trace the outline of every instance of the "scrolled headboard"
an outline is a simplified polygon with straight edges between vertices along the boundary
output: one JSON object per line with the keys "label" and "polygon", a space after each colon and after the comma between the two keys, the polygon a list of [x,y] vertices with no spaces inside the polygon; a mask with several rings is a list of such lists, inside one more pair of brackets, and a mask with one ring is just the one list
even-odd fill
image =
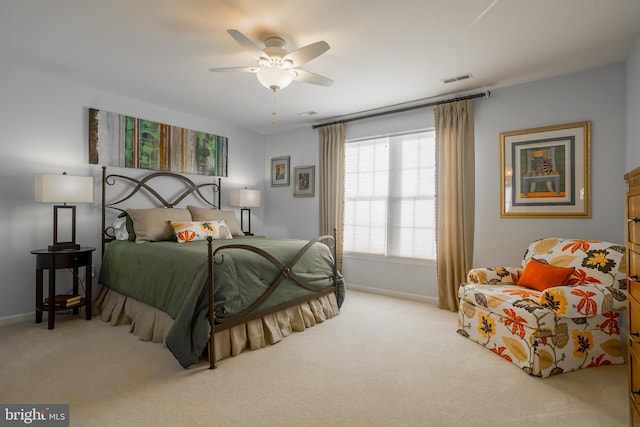
{"label": "scrolled headboard", "polygon": [[[200,203],[215,209],[221,209],[221,178],[218,177],[217,182],[208,182],[197,184],[186,176],[176,173],[163,171],[150,173],[140,178],[136,178],[119,174],[107,174],[107,166],[102,166],[102,254],[104,254],[105,244],[115,240],[114,229],[112,225],[107,225],[106,214],[108,209],[123,213],[129,206],[123,205],[137,195],[144,195],[154,207],[161,207],[172,208],[177,206],[188,199],[196,203]],[[160,180],[166,184],[168,180],[182,188],[169,197],[160,185]],[[121,193],[115,201],[107,200],[107,189],[117,184],[121,186]],[[212,191],[211,201],[202,192],[208,189]]]}

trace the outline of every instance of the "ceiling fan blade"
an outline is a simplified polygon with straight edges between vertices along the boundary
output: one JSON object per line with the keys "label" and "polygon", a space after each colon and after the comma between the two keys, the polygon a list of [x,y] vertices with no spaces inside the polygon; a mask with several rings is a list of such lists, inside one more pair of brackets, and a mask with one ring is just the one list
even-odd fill
{"label": "ceiling fan blade", "polygon": [[234,29],[229,29],[228,32],[236,41],[248,51],[252,53],[256,57],[258,58],[265,55],[262,49],[252,41],[239,31]]}
{"label": "ceiling fan blade", "polygon": [[331,86],[334,82],[333,80],[323,76],[307,71],[299,69],[295,69],[294,72],[298,75],[293,81],[314,84],[324,86]]}
{"label": "ceiling fan blade", "polygon": [[485,14],[489,12],[490,9],[494,7],[499,0],[493,0],[493,2],[476,18],[472,24],[473,25],[474,25],[479,21],[480,21]]}
{"label": "ceiling fan blade", "polygon": [[297,67],[306,63],[319,56],[325,52],[330,48],[329,44],[324,41],[319,41],[303,47],[291,52],[284,57],[283,60],[289,60],[293,62],[293,67]]}
{"label": "ceiling fan blade", "polygon": [[209,71],[214,72],[244,72],[257,73],[257,71],[261,68],[255,67],[224,67],[222,68],[210,68]]}

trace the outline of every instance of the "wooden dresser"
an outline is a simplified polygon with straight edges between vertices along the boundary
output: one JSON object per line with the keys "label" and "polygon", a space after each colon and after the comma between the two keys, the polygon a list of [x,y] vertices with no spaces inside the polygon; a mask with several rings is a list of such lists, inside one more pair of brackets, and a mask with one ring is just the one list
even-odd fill
{"label": "wooden dresser", "polygon": [[627,287],[629,296],[628,301],[628,359],[630,425],[640,427],[640,281],[639,277],[640,273],[640,166],[624,175],[628,188],[626,206],[627,225],[626,234],[627,260]]}

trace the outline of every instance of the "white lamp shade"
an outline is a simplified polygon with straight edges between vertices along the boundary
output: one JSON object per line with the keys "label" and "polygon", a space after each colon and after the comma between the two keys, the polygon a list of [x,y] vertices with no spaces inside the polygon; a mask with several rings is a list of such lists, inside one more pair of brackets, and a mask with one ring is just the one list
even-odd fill
{"label": "white lamp shade", "polygon": [[55,175],[37,174],[35,177],[35,201],[39,202],[62,203],[93,203],[93,177],[62,175]]}
{"label": "white lamp shade", "polygon": [[231,190],[230,201],[231,206],[251,208],[252,207],[260,207],[260,190],[239,189],[235,189]]}
{"label": "white lamp shade", "polygon": [[296,76],[294,72],[288,69],[276,67],[261,68],[257,73],[258,79],[262,85],[274,91],[286,88],[293,80]]}

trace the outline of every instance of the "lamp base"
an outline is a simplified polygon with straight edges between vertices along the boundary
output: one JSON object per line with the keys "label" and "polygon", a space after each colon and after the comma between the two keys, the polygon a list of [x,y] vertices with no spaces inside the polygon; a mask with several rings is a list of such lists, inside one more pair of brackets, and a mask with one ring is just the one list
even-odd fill
{"label": "lamp base", "polygon": [[48,250],[51,251],[57,251],[74,250],[78,250],[80,249],[80,245],[72,242],[61,242],[48,246]]}
{"label": "lamp base", "polygon": [[[242,231],[244,235],[249,235],[249,236],[253,235],[251,232],[251,216],[250,209],[245,207],[246,208],[241,208],[240,213],[241,227],[241,231]],[[245,211],[247,215],[247,221],[248,227],[245,231],[244,225],[244,221]]]}
{"label": "lamp base", "polygon": [[[53,240],[53,244],[48,246],[48,251],[55,251],[76,250],[80,249],[80,245],[76,244],[76,206],[70,206],[66,205],[54,205],[54,217]],[[58,221],[59,211],[64,210],[71,210],[71,241],[58,241]]]}

